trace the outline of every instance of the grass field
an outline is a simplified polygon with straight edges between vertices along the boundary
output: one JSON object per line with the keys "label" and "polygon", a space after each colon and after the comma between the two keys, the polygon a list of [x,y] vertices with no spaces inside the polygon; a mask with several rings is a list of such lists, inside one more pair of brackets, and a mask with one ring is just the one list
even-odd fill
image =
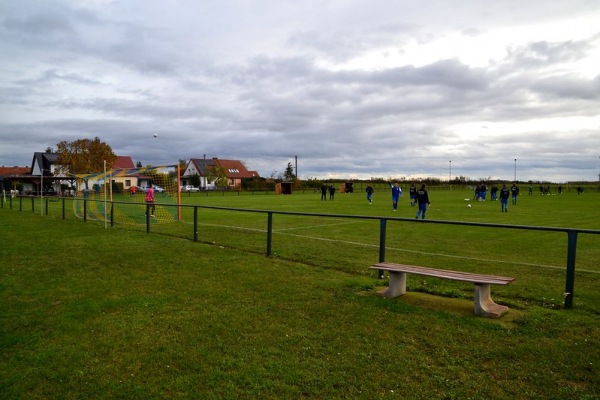
{"label": "grass field", "polygon": [[[399,212],[392,212],[389,193],[376,192],[374,204],[368,205],[362,193],[336,194],[334,201],[320,201],[320,193],[285,196],[236,194],[194,194],[181,198],[186,204],[326,214],[331,216],[273,215],[273,257],[265,257],[266,213],[199,209],[199,243],[193,242],[192,208],[183,208],[183,222],[151,223],[152,234],[145,234],[145,226],[118,222],[114,228],[103,229],[103,223],[75,218],[71,207],[63,221],[59,202],[51,202],[46,216],[15,208],[0,208],[0,399],[300,398],[531,399],[600,399],[600,235],[582,234],[578,237],[574,309],[562,309],[567,242],[566,233],[415,222],[407,197],[402,198]],[[497,202],[465,202],[472,192],[432,190],[428,219],[600,230],[599,193],[524,196],[503,215]],[[493,290],[495,300],[512,308],[500,321],[472,316],[472,285],[409,276],[407,296],[387,300],[374,294],[384,284],[368,266],[379,260],[379,219],[343,218],[356,215],[398,217],[387,222],[386,260],[516,277],[514,284]]]}

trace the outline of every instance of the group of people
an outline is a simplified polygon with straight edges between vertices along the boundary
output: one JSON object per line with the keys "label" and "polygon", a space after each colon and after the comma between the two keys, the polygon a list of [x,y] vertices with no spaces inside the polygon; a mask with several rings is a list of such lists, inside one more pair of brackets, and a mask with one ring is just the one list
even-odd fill
{"label": "group of people", "polygon": [[[486,200],[487,192],[487,187],[483,182],[475,187],[475,191],[474,195],[473,200],[478,201],[484,201]],[[495,188],[497,192],[497,187],[492,187],[491,191],[492,199],[493,200],[494,200]]]}
{"label": "group of people", "polygon": [[[425,184],[422,184],[420,189],[417,190],[413,183],[409,188],[410,206],[418,206],[418,210],[415,217],[417,220],[420,216],[424,221],[427,208],[430,203]],[[391,190],[393,211],[397,211],[398,203],[403,194],[402,191],[397,182],[393,183],[388,182]],[[372,205],[374,189],[369,184],[366,188],[367,200]]]}
{"label": "group of people", "polygon": [[508,212],[508,198],[511,197],[512,199],[512,205],[517,205],[517,200],[519,193],[519,188],[514,182],[509,190],[506,185],[502,185],[502,189],[500,190],[500,194],[501,212]]}
{"label": "group of people", "polygon": [[329,200],[333,201],[336,189],[333,185],[328,186],[324,183],[321,187],[321,200],[326,202],[327,198],[327,193],[329,193]]}

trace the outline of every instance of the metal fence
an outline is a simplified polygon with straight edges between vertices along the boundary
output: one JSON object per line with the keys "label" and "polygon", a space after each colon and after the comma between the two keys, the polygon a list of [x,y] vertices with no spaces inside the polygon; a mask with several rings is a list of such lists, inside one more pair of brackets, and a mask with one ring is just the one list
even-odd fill
{"label": "metal fence", "polygon": [[[238,213],[251,213],[264,215],[266,220],[266,233],[264,238],[265,252],[266,256],[271,257],[273,253],[273,221],[275,216],[291,216],[379,221],[379,246],[378,262],[386,262],[386,254],[387,226],[389,221],[400,221],[408,223],[420,223],[414,219],[395,217],[349,215],[339,214],[326,214],[280,211],[247,209],[202,205],[192,205],[156,203],[156,206],[192,209],[193,220],[188,237],[194,241],[199,241],[198,218],[198,210],[203,209],[221,210]],[[575,275],[577,242],[580,234],[599,235],[600,230],[553,227],[530,226],[435,220],[427,220],[427,224],[436,224],[479,227],[498,229],[509,229],[565,233],[567,245],[564,307],[570,310],[573,306],[575,287]],[[2,208],[18,209],[20,211],[29,210],[45,215],[49,215],[49,202],[59,203],[58,207],[62,219],[66,219],[67,202],[80,201],[83,205],[83,221],[88,222],[88,205],[94,202],[107,204],[105,225],[115,226],[115,206],[120,204],[131,206],[131,203],[118,201],[106,201],[68,197],[43,197],[24,196],[4,198],[0,196],[0,204]],[[147,233],[151,233],[153,224],[147,204],[137,203],[136,207],[146,207],[145,218],[145,228]],[[383,278],[383,271],[379,271],[379,277]]]}

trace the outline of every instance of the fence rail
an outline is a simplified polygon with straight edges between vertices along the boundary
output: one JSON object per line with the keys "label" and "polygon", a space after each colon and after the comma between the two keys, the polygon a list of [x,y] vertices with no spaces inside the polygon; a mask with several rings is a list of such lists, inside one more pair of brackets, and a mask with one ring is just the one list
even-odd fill
{"label": "fence rail", "polygon": [[[398,217],[369,216],[338,214],[328,214],[236,208],[204,205],[174,204],[156,203],[155,206],[193,209],[193,231],[190,235],[195,242],[199,241],[198,232],[198,209],[205,209],[221,210],[244,213],[256,213],[266,215],[267,224],[265,243],[265,255],[271,257],[273,253],[273,226],[274,216],[281,215],[360,220],[374,220],[379,221],[379,262],[385,262],[386,252],[387,224],[391,222],[421,223],[414,219]],[[564,302],[565,308],[569,309],[573,307],[575,288],[574,282],[575,276],[577,242],[579,234],[600,235],[600,230],[557,227],[532,226],[437,220],[428,219],[426,224],[437,224],[506,229],[567,233],[566,275],[565,280]],[[88,203],[92,202],[108,204],[109,211],[105,210],[107,219],[105,223],[109,221],[111,227],[115,225],[114,205],[119,204],[131,206],[131,202],[115,201],[108,201],[67,197],[48,197],[22,196],[6,199],[0,196],[0,202],[1,208],[9,207],[11,209],[15,208],[17,202],[19,211],[24,211],[30,202],[32,212],[36,212],[36,203],[40,202],[39,209],[41,215],[48,215],[50,201],[61,202],[61,218],[66,219],[66,201],[83,201],[83,220],[87,223],[87,215]],[[146,208],[145,219],[146,232],[151,233],[152,224],[148,205],[140,202],[133,205]],[[379,277],[383,278],[383,271],[379,271]]]}

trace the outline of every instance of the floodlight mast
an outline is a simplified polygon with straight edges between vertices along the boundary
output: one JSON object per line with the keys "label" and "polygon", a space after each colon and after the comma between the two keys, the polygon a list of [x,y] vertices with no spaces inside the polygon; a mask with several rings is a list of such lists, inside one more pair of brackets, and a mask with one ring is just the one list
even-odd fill
{"label": "floodlight mast", "polygon": [[43,216],[43,181],[44,169],[41,169],[41,175],[40,194],[40,216]]}
{"label": "floodlight mast", "polygon": [[40,188],[40,216],[43,216],[43,192],[43,183],[44,171],[52,172],[50,170],[42,168],[40,168],[40,175],[41,179]]}

